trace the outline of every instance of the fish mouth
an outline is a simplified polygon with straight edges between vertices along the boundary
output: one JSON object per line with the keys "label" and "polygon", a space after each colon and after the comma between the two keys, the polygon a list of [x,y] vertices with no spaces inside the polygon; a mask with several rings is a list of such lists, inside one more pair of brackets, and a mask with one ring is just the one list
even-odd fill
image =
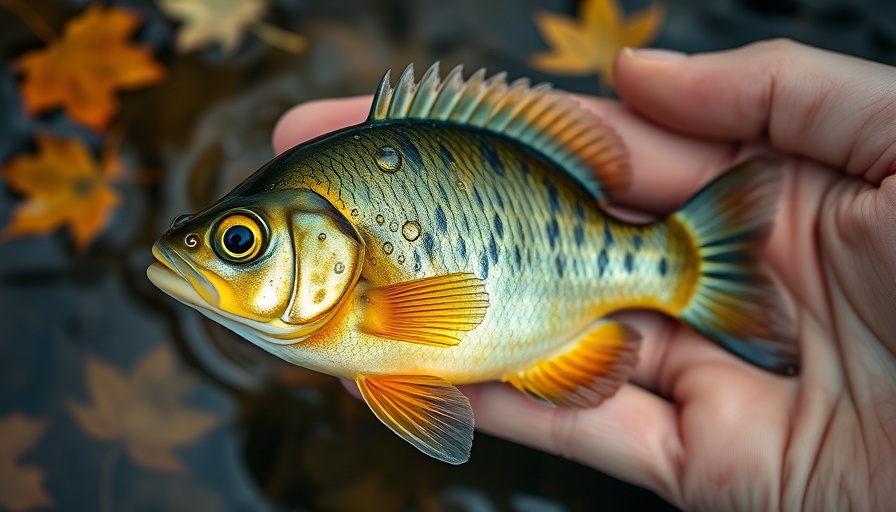
{"label": "fish mouth", "polygon": [[277,321],[268,324],[240,317],[219,308],[220,296],[210,281],[201,274],[185,259],[158,242],[152,246],[152,253],[158,261],[147,267],[147,276],[151,282],[164,292],[175,299],[197,310],[206,316],[245,337],[265,349],[265,342],[277,345],[288,345],[300,342],[307,338],[318,326],[292,325]]}
{"label": "fish mouth", "polygon": [[158,261],[147,268],[147,276],[153,284],[172,297],[193,307],[207,309],[214,309],[220,298],[214,286],[186,260],[175,252],[157,242],[152,248],[152,253]]}

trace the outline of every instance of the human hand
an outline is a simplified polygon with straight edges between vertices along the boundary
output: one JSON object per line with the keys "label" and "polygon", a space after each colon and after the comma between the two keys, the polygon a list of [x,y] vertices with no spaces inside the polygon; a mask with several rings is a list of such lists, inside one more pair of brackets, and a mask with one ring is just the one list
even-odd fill
{"label": "human hand", "polygon": [[[658,214],[671,212],[722,171],[758,152],[776,151],[790,156],[782,170],[787,175],[780,212],[764,256],[788,304],[802,344],[802,373],[797,377],[781,377],[750,366],[675,320],[648,313],[624,313],[643,335],[640,361],[630,382],[598,409],[548,408],[499,383],[463,387],[475,411],[477,429],[571,458],[654,491],[681,508],[713,510],[882,509],[896,493],[896,237],[896,69],[783,41],[755,44],[738,50],[671,59],[656,53],[622,54],[616,62],[616,85],[626,105],[585,97],[581,103],[616,128],[630,149],[634,173],[632,185],[616,204]],[[305,140],[366,119],[370,97],[301,104],[283,117],[273,136],[277,153]]]}

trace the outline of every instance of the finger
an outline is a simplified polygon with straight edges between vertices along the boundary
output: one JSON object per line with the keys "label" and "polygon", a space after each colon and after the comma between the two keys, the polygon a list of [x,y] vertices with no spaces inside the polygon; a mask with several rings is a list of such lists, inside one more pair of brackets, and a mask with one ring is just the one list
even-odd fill
{"label": "finger", "polygon": [[307,102],[294,107],[283,115],[277,123],[273,132],[273,145],[274,151],[277,155],[296,145],[321,135],[346,127],[362,123],[367,117],[371,104],[371,96],[337,99],[329,99]]}
{"label": "finger", "polygon": [[896,108],[892,86],[896,81],[896,68],[805,46],[790,41],[779,40],[754,44],[736,50],[674,58],[667,52],[645,51],[623,51],[616,60],[615,73],[617,88],[625,103],[653,120],[687,133],[721,139],[750,140],[767,136],[774,148],[808,157],[864,177],[875,184],[896,170]]}
{"label": "finger", "polygon": [[536,402],[504,384],[491,383],[482,385],[466,386],[462,390],[469,398],[475,414],[477,429],[510,440],[573,459],[640,486],[649,488],[676,503],[680,503],[676,480],[676,470],[681,462],[682,448],[677,428],[677,415],[673,405],[631,384],[623,386],[616,395],[596,409],[553,408]]}

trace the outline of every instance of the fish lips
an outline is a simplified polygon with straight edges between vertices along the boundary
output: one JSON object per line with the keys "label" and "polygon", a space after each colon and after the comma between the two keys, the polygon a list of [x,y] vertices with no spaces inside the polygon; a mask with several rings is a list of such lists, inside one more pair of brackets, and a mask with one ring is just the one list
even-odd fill
{"label": "fish lips", "polygon": [[152,248],[152,253],[158,261],[147,268],[147,276],[151,282],[167,294],[180,301],[193,307],[205,309],[213,308],[220,302],[220,297],[213,285],[186,260],[157,241]]}
{"label": "fish lips", "polygon": [[220,296],[210,281],[203,276],[186,260],[160,242],[156,242],[151,251],[158,261],[147,268],[147,276],[151,282],[171,297],[197,310],[206,316],[243,336],[263,348],[269,350],[265,343],[276,345],[290,345],[303,341],[320,326],[318,322],[308,325],[293,325],[275,321],[270,325],[246,319],[222,310],[218,307]]}

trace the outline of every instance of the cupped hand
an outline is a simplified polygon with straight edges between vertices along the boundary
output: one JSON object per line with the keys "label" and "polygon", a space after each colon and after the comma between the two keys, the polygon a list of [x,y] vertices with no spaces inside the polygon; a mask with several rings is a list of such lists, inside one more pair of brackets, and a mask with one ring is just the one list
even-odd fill
{"label": "cupped hand", "polygon": [[[896,68],[782,41],[772,41],[724,52],[685,56],[660,51],[624,52],[617,58],[615,76],[622,103],[580,97],[582,104],[617,129],[631,151],[634,181],[616,204],[659,215],[673,211],[715,176],[754,153],[775,151],[788,156],[781,171],[787,175],[780,210],[764,257],[779,284],[800,337],[803,369],[798,377],[781,377],[750,366],[675,320],[648,313],[625,313],[644,335],[640,361],[631,382],[599,408],[584,410],[546,407],[497,382],[463,388],[475,410],[477,429],[562,455],[653,490],[681,508],[707,510],[884,509],[896,504],[896,211]],[[277,153],[310,138],[366,119],[370,97],[305,103],[284,116],[273,135]]]}

